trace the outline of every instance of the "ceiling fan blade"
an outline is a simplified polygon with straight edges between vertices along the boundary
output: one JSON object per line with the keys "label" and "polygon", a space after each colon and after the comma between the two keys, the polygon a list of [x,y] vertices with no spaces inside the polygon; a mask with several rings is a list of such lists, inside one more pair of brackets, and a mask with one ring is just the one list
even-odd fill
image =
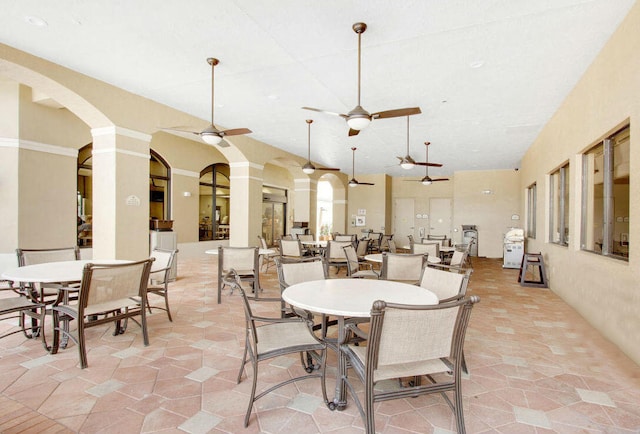
{"label": "ceiling fan blade", "polygon": [[345,118],[348,116],[347,115],[320,109],[309,107],[302,107],[302,109],[318,112],[327,114],[341,117]]}
{"label": "ceiling fan blade", "polygon": [[449,178],[440,178],[438,179],[434,179],[430,180],[433,182],[444,181],[449,181]]}
{"label": "ceiling fan blade", "polygon": [[358,185],[368,185],[372,186],[376,184],[373,183],[363,182],[358,182]]}
{"label": "ceiling fan blade", "polygon": [[421,112],[420,107],[415,107],[411,108],[406,108],[390,110],[375,113],[371,114],[372,118],[380,118],[378,119],[390,118],[420,114]]}
{"label": "ceiling fan blade", "polygon": [[342,169],[336,168],[332,168],[320,167],[316,167],[316,170],[327,171],[339,171]]}
{"label": "ceiling fan blade", "polygon": [[238,128],[234,129],[226,130],[220,132],[225,136],[233,136],[238,135],[249,134],[253,132],[250,129],[246,128]]}
{"label": "ceiling fan blade", "polygon": [[348,136],[349,135],[350,136],[358,135],[360,131],[361,130],[357,130],[351,129],[350,128]]}
{"label": "ceiling fan blade", "polygon": [[442,164],[438,163],[417,162],[416,163],[415,161],[415,165],[421,166],[436,167],[442,167]]}
{"label": "ceiling fan blade", "polygon": [[159,128],[162,130],[168,131],[172,131],[188,133],[199,135],[200,133],[200,131],[196,131],[184,129],[182,128],[189,128],[187,127],[169,127],[165,128]]}

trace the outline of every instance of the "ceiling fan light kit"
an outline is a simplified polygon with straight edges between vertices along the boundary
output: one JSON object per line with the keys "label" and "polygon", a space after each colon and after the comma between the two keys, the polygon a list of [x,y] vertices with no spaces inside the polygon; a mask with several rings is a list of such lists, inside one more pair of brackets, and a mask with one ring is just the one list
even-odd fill
{"label": "ceiling fan light kit", "polygon": [[227,130],[219,130],[215,127],[214,120],[214,72],[215,66],[219,64],[219,60],[215,58],[207,58],[207,62],[211,67],[211,122],[208,127],[201,131],[189,131],[177,128],[162,128],[168,130],[179,131],[199,135],[205,143],[212,145],[218,145],[221,147],[228,147],[229,144],[223,142],[223,138],[226,136],[242,135],[252,133],[251,129],[245,128],[239,128]]}
{"label": "ceiling fan light kit", "polygon": [[308,163],[306,163],[302,168],[303,173],[307,174],[309,175],[314,173],[315,172],[315,168],[312,164]]}
{"label": "ceiling fan light kit", "polygon": [[358,36],[358,53],[357,76],[357,105],[350,111],[346,114],[337,113],[310,107],[301,107],[305,109],[341,117],[345,119],[350,129],[348,135],[350,136],[357,135],[360,130],[364,129],[370,124],[373,119],[381,119],[419,114],[421,113],[420,107],[407,108],[390,110],[372,113],[370,113],[361,106],[361,35],[366,31],[367,27],[366,23],[358,22],[351,27]]}

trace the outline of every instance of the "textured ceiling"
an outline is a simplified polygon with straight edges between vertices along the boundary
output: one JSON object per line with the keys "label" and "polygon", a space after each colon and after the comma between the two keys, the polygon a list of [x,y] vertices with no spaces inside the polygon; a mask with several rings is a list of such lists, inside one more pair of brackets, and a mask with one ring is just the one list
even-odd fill
{"label": "textured ceiling", "polygon": [[[419,106],[423,113],[410,118],[410,155],[417,160],[424,160],[424,141],[430,141],[429,159],[445,166],[429,170],[432,176],[446,175],[458,170],[506,169],[519,167],[521,157],[633,5],[634,0],[405,0],[397,3],[386,0],[279,0],[275,2],[250,0],[54,0],[0,0],[0,38],[1,42],[204,119],[210,119],[210,70],[206,57],[221,59],[216,69],[216,123],[226,128],[250,127],[253,138],[302,156],[307,156],[307,119],[314,119],[311,134],[312,160],[351,173],[351,146],[357,146],[356,172],[421,176],[424,169],[401,170],[395,157],[406,154],[406,118],[376,120],[356,137],[347,137],[348,128],[344,119],[300,109],[305,105],[345,114],[357,104],[357,37],[350,26],[362,20],[369,27],[362,37],[362,106],[370,112]],[[48,26],[37,27],[27,22],[26,15],[41,18]]]}

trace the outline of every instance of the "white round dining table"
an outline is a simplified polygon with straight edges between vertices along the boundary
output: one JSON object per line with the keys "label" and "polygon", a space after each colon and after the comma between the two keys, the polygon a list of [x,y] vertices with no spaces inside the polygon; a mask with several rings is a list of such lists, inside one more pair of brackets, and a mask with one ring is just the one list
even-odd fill
{"label": "white round dining table", "polygon": [[4,271],[2,274],[2,278],[13,282],[44,283],[73,282],[82,280],[83,269],[87,263],[102,264],[107,264],[126,263],[132,261],[126,260],[77,260],[73,261],[69,261],[51,262],[24,266]]}
{"label": "white round dining table", "polygon": [[[340,343],[345,340],[345,317],[368,318],[373,304],[377,300],[395,303],[419,305],[435,305],[439,302],[438,298],[433,292],[421,287],[404,283],[384,280],[362,279],[326,279],[298,283],[290,286],[283,291],[282,296],[283,300],[293,306],[313,312],[337,317],[338,325],[338,336],[335,348],[340,352]],[[338,372],[334,398],[330,405],[330,409],[346,407],[346,392],[340,379],[346,371],[346,367],[342,357],[338,357]]]}

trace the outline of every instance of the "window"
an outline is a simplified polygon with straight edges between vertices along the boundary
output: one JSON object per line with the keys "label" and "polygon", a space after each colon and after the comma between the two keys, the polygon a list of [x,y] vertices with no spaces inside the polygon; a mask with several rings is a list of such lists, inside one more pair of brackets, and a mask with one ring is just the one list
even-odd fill
{"label": "window", "polygon": [[229,165],[222,163],[218,163],[209,166],[200,172],[199,193],[199,240],[203,241],[219,239],[228,239],[230,230],[229,218],[230,212],[230,170]]}
{"label": "window", "polygon": [[583,154],[583,170],[581,230],[581,249],[604,255],[627,259],[629,246],[629,188],[630,128],[628,126],[608,137]]}
{"label": "window", "polygon": [[534,239],[536,238],[536,209],[537,193],[537,189],[536,182],[527,188],[527,237]]}
{"label": "window", "polygon": [[170,220],[170,176],[171,174],[169,165],[159,154],[150,149],[150,204],[150,218],[155,218],[161,220]]}
{"label": "window", "polygon": [[550,175],[550,226],[549,241],[556,244],[567,246],[569,241],[569,207],[570,203],[569,196],[569,179],[570,181],[569,163],[566,164]]}

